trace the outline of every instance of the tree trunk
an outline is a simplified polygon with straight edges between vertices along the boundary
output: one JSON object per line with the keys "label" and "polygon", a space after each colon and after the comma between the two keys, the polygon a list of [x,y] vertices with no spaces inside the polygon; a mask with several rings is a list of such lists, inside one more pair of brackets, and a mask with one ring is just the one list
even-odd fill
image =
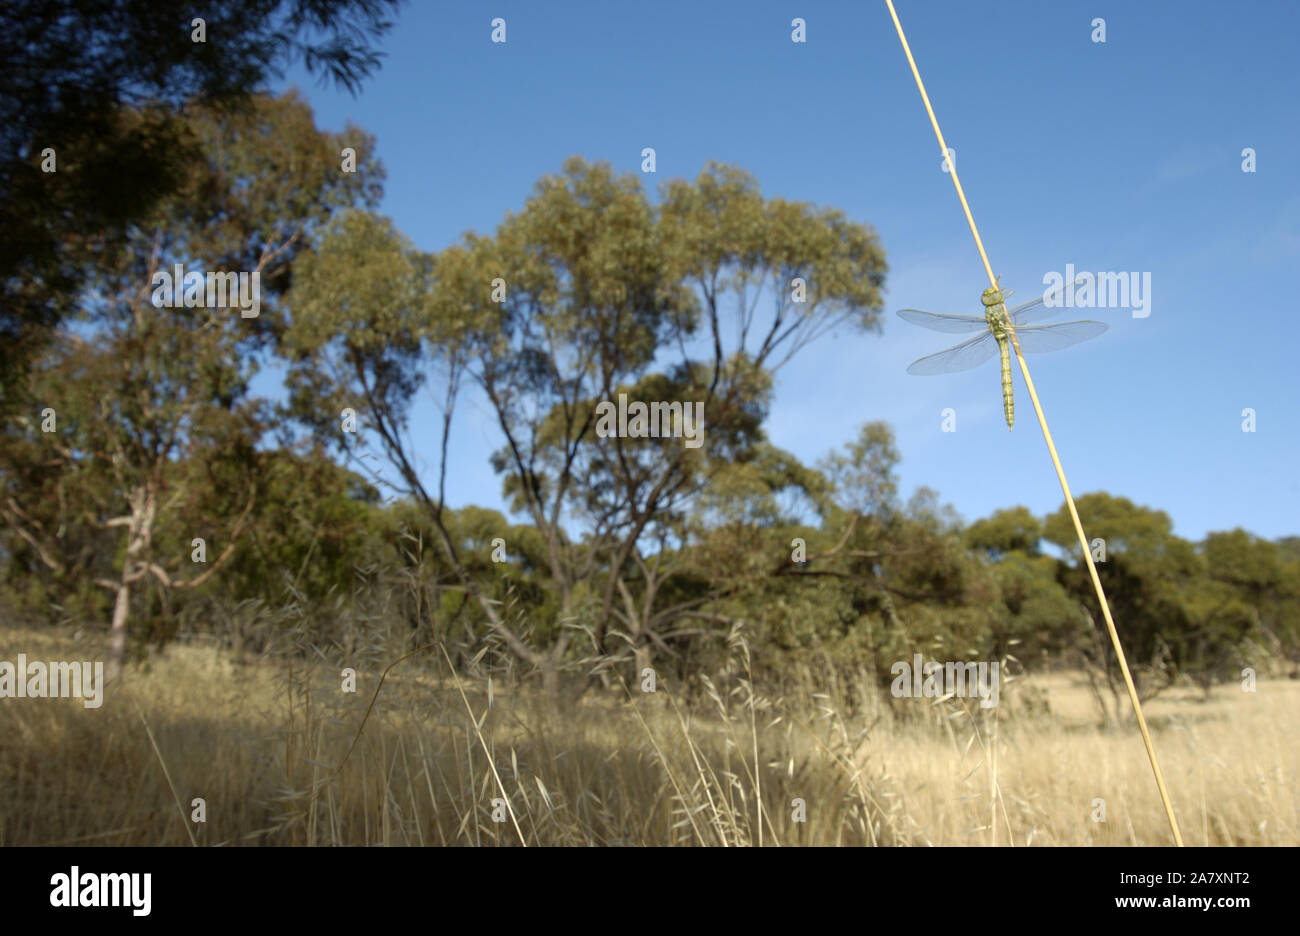
{"label": "tree trunk", "polygon": [[651,648],[648,641],[636,645],[635,652],[635,672],[634,677],[638,685],[640,684],[643,679],[644,670],[652,666]]}
{"label": "tree trunk", "polygon": [[559,692],[559,678],[558,667],[553,660],[547,659],[542,668],[543,690],[548,699],[554,700],[558,698]]}
{"label": "tree trunk", "polygon": [[157,497],[153,489],[146,485],[133,491],[129,498],[131,512],[128,525],[127,544],[120,579],[116,587],[116,598],[110,631],[106,679],[114,684],[121,675],[125,653],[131,584],[146,574],[145,567],[138,561],[141,555],[148,555],[157,506]]}
{"label": "tree trunk", "polygon": [[129,607],[130,586],[124,581],[118,586],[109,638],[106,682],[113,684],[117,682],[121,674],[126,641],[126,629]]}

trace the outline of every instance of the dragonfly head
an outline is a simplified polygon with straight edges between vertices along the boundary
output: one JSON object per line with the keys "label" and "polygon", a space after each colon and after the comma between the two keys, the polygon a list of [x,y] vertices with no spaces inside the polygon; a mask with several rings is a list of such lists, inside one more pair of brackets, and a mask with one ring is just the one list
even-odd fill
{"label": "dragonfly head", "polygon": [[992,308],[996,305],[1000,305],[1010,298],[1011,290],[1002,289],[1002,277],[997,277],[992,281],[997,283],[997,287],[989,287],[980,298],[980,302],[984,303],[985,307]]}

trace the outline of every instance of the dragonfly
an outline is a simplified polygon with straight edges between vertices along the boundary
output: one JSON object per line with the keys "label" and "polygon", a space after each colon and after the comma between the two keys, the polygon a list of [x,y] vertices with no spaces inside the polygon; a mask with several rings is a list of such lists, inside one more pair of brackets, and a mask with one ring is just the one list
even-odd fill
{"label": "dragonfly", "polygon": [[1100,335],[1108,328],[1107,324],[1092,319],[1046,324],[1031,324],[1058,314],[1064,305],[1063,295],[1086,280],[1082,277],[1071,283],[1046,291],[1042,296],[1008,310],[1005,303],[1014,291],[1000,288],[1000,276],[997,288],[987,288],[981,293],[984,315],[937,313],[915,309],[900,309],[897,314],[906,321],[936,331],[950,333],[982,332],[974,337],[948,349],[920,358],[907,368],[909,374],[925,376],[956,373],[979,366],[995,355],[1000,355],[1004,409],[1008,430],[1012,429],[1014,421],[1014,402],[1011,369],[1012,340],[1018,341],[1021,352],[1036,353],[1060,350]]}

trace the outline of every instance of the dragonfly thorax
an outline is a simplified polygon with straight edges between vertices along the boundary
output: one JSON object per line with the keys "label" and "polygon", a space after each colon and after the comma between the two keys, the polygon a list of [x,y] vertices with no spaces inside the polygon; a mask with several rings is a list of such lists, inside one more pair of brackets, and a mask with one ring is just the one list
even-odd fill
{"label": "dragonfly thorax", "polygon": [[1005,301],[1012,291],[1008,290],[989,288],[983,291],[981,301],[985,307],[985,315],[989,328],[1000,342],[1006,335],[1009,329]]}

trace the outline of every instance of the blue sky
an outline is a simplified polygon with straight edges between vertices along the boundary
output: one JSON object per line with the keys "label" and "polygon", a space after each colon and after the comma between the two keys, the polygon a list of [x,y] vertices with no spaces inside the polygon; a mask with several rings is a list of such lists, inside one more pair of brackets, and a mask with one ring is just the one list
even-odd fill
{"label": "blue sky", "polygon": [[[1300,6],[1292,3],[900,2],[896,4],[992,262],[1019,301],[1041,292],[1048,271],[1132,271],[1152,274],[1150,316],[1136,319],[1126,309],[1089,309],[1062,318],[1101,318],[1110,330],[1085,345],[1027,359],[1073,492],[1107,491],[1168,512],[1184,538],[1239,526],[1268,538],[1300,533],[1300,334],[1294,272],[1300,265],[1300,74],[1295,65]],[[1062,505],[1061,491],[1018,371],[1015,432],[1003,423],[997,364],[942,378],[908,376],[908,363],[959,339],[908,325],[893,314],[901,306],[974,314],[987,279],[885,5],[881,2],[416,3],[403,6],[380,71],[355,99],[293,70],[286,79],[307,94],[321,127],[338,131],[350,119],[375,135],[388,175],[382,209],[420,249],[440,251],[469,230],[491,233],[507,211],[521,210],[536,181],[574,154],[639,173],[643,146],[657,152],[657,174],[641,176],[650,192],[672,177],[694,179],[710,159],[753,172],[764,194],[833,207],[878,231],[890,264],[883,335],[841,331],[808,347],[780,372],[767,430],[772,441],[809,462],[848,441],[865,420],[888,420],[897,434],[904,496],[926,484],[970,521],[1016,503],[1043,515]],[[486,407],[469,391],[458,407],[448,480],[449,502],[501,508],[500,483],[486,460],[500,442]],[[417,450],[435,477],[438,410],[426,393],[412,421]],[[491,19],[507,20],[507,43],[490,43]],[[807,20],[807,43],[790,41],[792,18]],[[942,410],[956,410],[957,432],[942,432]],[[1245,147],[1256,150],[1257,172],[1241,171]],[[1091,41],[1096,17],[1106,19],[1106,43]],[[1241,431],[1245,408],[1256,411],[1256,432]]]}

